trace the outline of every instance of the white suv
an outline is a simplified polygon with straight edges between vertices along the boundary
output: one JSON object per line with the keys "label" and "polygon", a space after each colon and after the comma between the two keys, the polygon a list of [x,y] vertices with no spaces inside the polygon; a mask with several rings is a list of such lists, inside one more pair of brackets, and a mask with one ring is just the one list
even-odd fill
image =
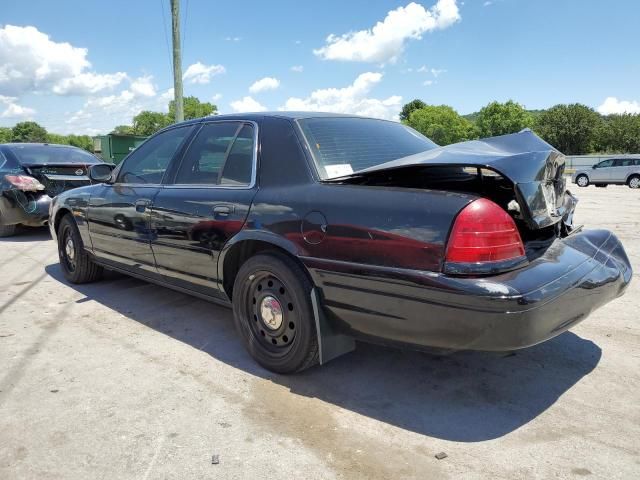
{"label": "white suv", "polygon": [[590,169],[586,170],[577,170],[572,176],[572,182],[581,187],[585,187],[591,184],[598,186],[605,186],[609,184],[627,185],[631,188],[635,189],[640,188],[640,158],[621,158],[617,159],[610,159],[604,160],[595,165]]}

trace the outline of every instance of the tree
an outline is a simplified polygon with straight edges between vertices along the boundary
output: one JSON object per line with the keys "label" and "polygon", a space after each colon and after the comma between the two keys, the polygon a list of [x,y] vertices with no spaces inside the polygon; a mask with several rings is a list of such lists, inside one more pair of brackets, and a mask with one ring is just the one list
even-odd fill
{"label": "tree", "polygon": [[0,143],[7,143],[11,141],[12,135],[12,129],[7,127],[0,127]]}
{"label": "tree", "polygon": [[67,137],[63,135],[52,133],[47,133],[46,139],[46,143],[68,145],[68,137]]}
{"label": "tree", "polygon": [[480,137],[489,137],[519,132],[525,128],[531,128],[533,125],[533,117],[523,106],[510,100],[505,103],[491,102],[480,110],[475,120],[475,124],[478,130]]}
{"label": "tree", "polygon": [[31,121],[24,121],[16,124],[12,129],[11,142],[47,142],[47,130],[35,122]]}
{"label": "tree", "polygon": [[72,134],[67,137],[68,140],[68,144],[76,147],[81,148],[89,152],[93,152],[93,143],[92,138],[87,135],[74,135]]}
{"label": "tree", "polygon": [[601,116],[590,107],[580,104],[573,104],[567,105],[561,104],[553,107],[541,113],[535,123],[535,130],[542,138],[566,155],[578,155],[592,152],[597,144],[598,136],[602,129],[603,121]]}
{"label": "tree", "polygon": [[415,99],[410,102],[404,105],[400,113],[399,117],[402,122],[406,122],[409,118],[411,113],[416,110],[426,107],[428,105],[420,99]]}
{"label": "tree", "polygon": [[171,121],[168,115],[160,112],[146,111],[142,111],[133,118],[133,132],[137,135],[141,135],[148,136],[165,127],[171,124]]}
{"label": "tree", "polygon": [[410,115],[406,123],[440,145],[446,145],[478,137],[473,124],[459,115],[453,108],[445,105],[436,106],[428,105],[413,111]]}
{"label": "tree", "polygon": [[134,134],[134,130],[132,126],[128,125],[118,125],[112,130],[111,134],[124,135],[130,135]]}
{"label": "tree", "polygon": [[604,152],[615,153],[640,153],[640,114],[615,114],[605,118],[600,130],[599,135],[597,149]]}
{"label": "tree", "polygon": [[[186,120],[204,117],[217,114],[217,106],[208,102],[201,102],[196,96],[191,96],[183,98],[184,106],[184,119]],[[168,116],[172,122],[175,121],[175,100],[171,100],[169,104],[169,111]]]}

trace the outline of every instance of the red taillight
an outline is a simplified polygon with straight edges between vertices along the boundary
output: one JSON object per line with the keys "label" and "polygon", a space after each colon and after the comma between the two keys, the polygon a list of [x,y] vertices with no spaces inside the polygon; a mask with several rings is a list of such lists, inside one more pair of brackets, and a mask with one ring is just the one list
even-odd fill
{"label": "red taillight", "polygon": [[514,221],[499,205],[485,198],[481,198],[472,202],[461,211],[454,224],[447,247],[446,256],[446,262],[463,263],[482,263],[506,261],[524,257],[525,252],[523,243]]}
{"label": "red taillight", "polygon": [[35,191],[44,190],[45,188],[37,179],[26,175],[5,175],[5,179],[13,186],[18,190],[27,191]]}

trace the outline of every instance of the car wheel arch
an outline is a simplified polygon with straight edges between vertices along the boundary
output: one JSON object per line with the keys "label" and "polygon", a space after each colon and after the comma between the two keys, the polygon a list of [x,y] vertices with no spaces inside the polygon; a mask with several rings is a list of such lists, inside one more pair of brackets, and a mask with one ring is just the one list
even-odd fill
{"label": "car wheel arch", "polygon": [[62,219],[65,215],[72,215],[72,212],[68,209],[63,207],[59,209],[56,213],[54,220],[53,227],[54,225],[54,230],[57,234],[59,227],[60,223]]}
{"label": "car wheel arch", "polygon": [[626,185],[629,185],[632,179],[635,178],[640,178],[640,174],[636,173],[632,173],[628,175],[625,182]]}
{"label": "car wheel arch", "polygon": [[277,235],[258,232],[243,235],[241,232],[228,243],[221,253],[218,263],[218,271],[222,287],[227,297],[231,300],[233,295],[233,287],[236,276],[241,267],[249,258],[260,253],[272,252],[276,255],[281,255],[289,258],[296,262],[303,270],[313,284],[312,278],[307,269],[299,257],[299,252],[295,244]]}

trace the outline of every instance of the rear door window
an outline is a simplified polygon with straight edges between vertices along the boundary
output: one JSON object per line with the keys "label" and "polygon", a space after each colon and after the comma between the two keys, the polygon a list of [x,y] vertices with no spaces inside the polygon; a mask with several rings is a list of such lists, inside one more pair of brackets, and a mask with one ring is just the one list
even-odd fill
{"label": "rear door window", "polygon": [[252,125],[241,122],[216,122],[205,124],[200,130],[186,152],[176,175],[175,184],[186,185],[212,185],[245,186],[250,184],[253,176],[255,144],[254,139],[254,129]]}

